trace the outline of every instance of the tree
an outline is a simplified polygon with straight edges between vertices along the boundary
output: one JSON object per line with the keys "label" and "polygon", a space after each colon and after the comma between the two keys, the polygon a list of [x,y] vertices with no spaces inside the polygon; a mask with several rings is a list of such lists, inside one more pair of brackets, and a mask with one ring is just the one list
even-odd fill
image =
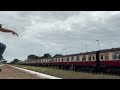
{"label": "tree", "polygon": [[14,64],[15,64],[15,63],[20,61],[22,60],[15,59],[9,63]]}
{"label": "tree", "polygon": [[52,56],[48,53],[46,53],[45,55],[44,53],[44,58],[48,58]]}
{"label": "tree", "polygon": [[61,54],[57,54],[53,57],[57,57],[62,56]]}
{"label": "tree", "polygon": [[28,59],[39,59],[39,57],[35,55],[30,55],[29,54]]}
{"label": "tree", "polygon": [[8,62],[6,61],[2,61],[3,64],[6,64]]}

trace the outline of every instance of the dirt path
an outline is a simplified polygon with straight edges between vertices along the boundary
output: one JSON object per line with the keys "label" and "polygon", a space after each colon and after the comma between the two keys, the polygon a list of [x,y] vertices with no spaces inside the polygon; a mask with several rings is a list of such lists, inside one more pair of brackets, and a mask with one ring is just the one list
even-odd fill
{"label": "dirt path", "polygon": [[4,66],[0,66],[0,67],[2,70],[0,73],[0,79],[41,79],[31,74],[29,74],[25,72],[14,68],[8,65],[2,65]]}

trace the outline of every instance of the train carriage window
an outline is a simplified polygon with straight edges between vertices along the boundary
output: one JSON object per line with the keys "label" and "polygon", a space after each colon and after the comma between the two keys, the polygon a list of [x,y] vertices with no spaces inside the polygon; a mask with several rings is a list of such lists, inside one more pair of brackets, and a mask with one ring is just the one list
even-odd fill
{"label": "train carriage window", "polygon": [[76,61],[79,61],[79,56],[77,56],[76,59]]}
{"label": "train carriage window", "polygon": [[58,62],[58,58],[56,58],[56,62]]}
{"label": "train carriage window", "polygon": [[52,57],[51,62],[53,62],[53,58]]}
{"label": "train carriage window", "polygon": [[63,57],[62,60],[63,62]]}
{"label": "train carriage window", "polygon": [[57,58],[56,57],[55,62],[57,62]]}
{"label": "train carriage window", "polygon": [[107,56],[105,56],[105,60],[108,60],[110,58]]}
{"label": "train carriage window", "polygon": [[95,59],[93,55],[93,61]]}
{"label": "train carriage window", "polygon": [[109,58],[108,53],[105,53],[104,56],[105,56],[105,60],[109,60]]}
{"label": "train carriage window", "polygon": [[59,57],[59,61],[60,63],[60,59]]}
{"label": "train carriage window", "polygon": [[56,57],[54,61],[57,62],[58,60]]}
{"label": "train carriage window", "polygon": [[69,61],[69,57],[67,57],[67,61]]}
{"label": "train carriage window", "polygon": [[113,55],[113,58],[114,60],[117,59],[117,55]]}
{"label": "train carriage window", "polygon": [[86,61],[86,56],[82,56],[82,61]]}
{"label": "train carriage window", "polygon": [[103,55],[101,55],[101,59],[103,59]]}
{"label": "train carriage window", "polygon": [[54,62],[56,62],[56,58],[55,57]]}
{"label": "train carriage window", "polygon": [[116,60],[120,59],[120,52],[114,52],[113,55],[113,59]]}
{"label": "train carriage window", "polygon": [[91,56],[89,56],[89,61],[91,61]]}
{"label": "train carriage window", "polygon": [[74,61],[74,57],[73,58],[72,56],[71,61]]}
{"label": "train carriage window", "polygon": [[118,55],[118,59],[120,59],[120,55]]}
{"label": "train carriage window", "polygon": [[61,58],[59,58],[60,63],[61,62]]}

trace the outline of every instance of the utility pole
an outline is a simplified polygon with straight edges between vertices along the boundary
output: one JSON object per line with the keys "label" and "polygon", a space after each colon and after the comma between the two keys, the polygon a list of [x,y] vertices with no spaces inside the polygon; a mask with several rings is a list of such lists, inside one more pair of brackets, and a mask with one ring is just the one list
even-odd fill
{"label": "utility pole", "polygon": [[88,44],[87,46],[86,44],[86,52],[88,52],[87,49]]}
{"label": "utility pole", "polygon": [[99,40],[95,40],[98,42],[98,47],[100,51],[100,45]]}
{"label": "utility pole", "polygon": [[62,52],[63,48],[61,51],[61,56],[62,54]]}
{"label": "utility pole", "polygon": [[65,51],[65,56],[66,54],[66,49],[62,49]]}
{"label": "utility pole", "polygon": [[65,56],[66,54],[66,48],[65,50]]}

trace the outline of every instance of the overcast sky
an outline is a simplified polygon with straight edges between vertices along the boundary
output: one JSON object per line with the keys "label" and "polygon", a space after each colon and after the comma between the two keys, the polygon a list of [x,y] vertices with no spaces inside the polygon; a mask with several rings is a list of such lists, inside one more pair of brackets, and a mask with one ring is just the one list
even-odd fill
{"label": "overcast sky", "polygon": [[[28,59],[27,58],[27,56],[31,54],[36,54],[34,55],[42,56],[46,53],[50,53],[52,56],[56,54],[70,54],[82,52],[86,52],[86,45],[88,45],[87,48],[88,51],[94,51],[99,49],[97,40],[99,40],[100,45],[100,49],[104,49],[120,47],[120,12],[118,11],[0,11],[0,20],[2,25],[3,23],[3,27],[6,28],[16,31],[19,35],[19,37],[14,36],[10,33],[6,33],[0,32],[0,42],[4,43],[7,47],[3,55],[6,60],[10,61],[16,58],[22,60]],[[62,50],[65,49],[67,50]]]}

